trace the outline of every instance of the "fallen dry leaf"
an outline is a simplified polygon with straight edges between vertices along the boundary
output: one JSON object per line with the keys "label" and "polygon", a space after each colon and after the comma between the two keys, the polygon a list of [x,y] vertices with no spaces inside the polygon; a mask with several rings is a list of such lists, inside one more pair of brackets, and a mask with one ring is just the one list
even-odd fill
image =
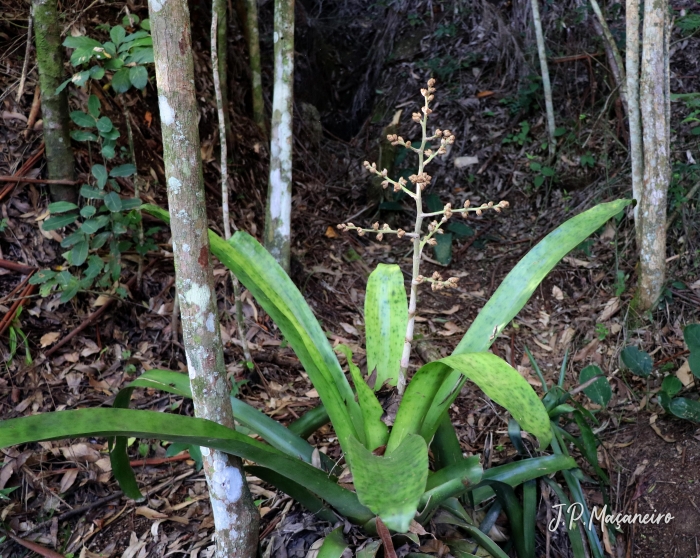
{"label": "fallen dry leaf", "polygon": [[680,380],[684,387],[688,387],[690,385],[694,382],[694,378],[691,372],[690,366],[688,361],[686,358],[680,368],[676,372],[676,377]]}
{"label": "fallen dry leaf", "polygon": [[141,506],[135,509],[136,515],[140,515],[152,520],[159,519],[167,519],[168,517],[167,515],[152,509],[146,506]]}
{"label": "fallen dry leaf", "polygon": [[557,286],[553,286],[552,290],[552,294],[556,300],[561,301],[564,299],[564,295],[562,290]]}
{"label": "fallen dry leaf", "polygon": [[608,301],[605,306],[598,319],[598,323],[602,323],[607,321],[620,310],[620,301],[619,297],[614,297]]}
{"label": "fallen dry leaf", "polygon": [[57,341],[61,334],[60,332],[50,332],[45,334],[40,338],[40,343],[42,349],[52,344]]}
{"label": "fallen dry leaf", "polygon": [[462,329],[453,322],[449,321],[444,324],[444,329],[438,332],[439,335],[446,336],[451,336],[462,331]]}
{"label": "fallen dry leaf", "polygon": [[659,428],[655,423],[658,417],[658,414],[654,414],[650,417],[649,424],[650,426],[659,437],[668,443],[675,443],[675,439],[668,437],[663,434]]}
{"label": "fallen dry leaf", "polygon": [[79,443],[69,446],[60,448],[61,452],[66,459],[72,461],[95,463],[101,458],[100,452],[86,443]]}
{"label": "fallen dry leaf", "polygon": [[328,238],[338,238],[338,234],[333,226],[328,226],[325,232],[325,236]]}

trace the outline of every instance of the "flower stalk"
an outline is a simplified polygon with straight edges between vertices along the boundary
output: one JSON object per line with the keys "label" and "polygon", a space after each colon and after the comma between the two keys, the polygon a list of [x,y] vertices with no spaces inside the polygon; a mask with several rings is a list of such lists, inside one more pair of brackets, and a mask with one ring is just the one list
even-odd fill
{"label": "flower stalk", "polygon": [[[374,233],[378,241],[383,240],[385,234],[396,234],[398,238],[409,238],[413,245],[413,251],[408,314],[408,319],[397,387],[398,394],[402,394],[405,390],[413,340],[418,298],[418,286],[423,283],[429,283],[434,291],[457,286],[458,278],[452,276],[446,280],[436,271],[431,277],[425,277],[420,274],[420,265],[423,248],[427,245],[434,246],[438,243],[434,235],[443,234],[443,225],[456,214],[461,214],[466,218],[470,212],[480,217],[484,211],[491,210],[499,212],[510,204],[506,201],[502,201],[497,204],[490,202],[473,207],[468,199],[461,208],[453,208],[449,202],[441,211],[431,212],[423,212],[422,191],[431,184],[432,177],[425,172],[425,167],[439,155],[446,155],[447,146],[454,143],[455,137],[450,131],[437,129],[432,135],[428,135],[428,116],[432,113],[430,102],[434,100],[435,86],[435,79],[431,78],[421,93],[424,98],[424,103],[421,112],[412,113],[412,120],[421,125],[421,140],[417,147],[409,140],[395,134],[388,135],[387,139],[394,145],[400,145],[415,152],[418,157],[418,169],[416,174],[409,176],[408,181],[401,176],[397,181],[389,177],[387,169],[378,169],[376,163],[364,162],[364,167],[371,173],[383,178],[382,185],[385,189],[392,186],[394,192],[402,191],[415,201],[416,217],[412,233],[400,228],[394,230],[387,224],[380,226],[377,221],[369,228],[358,227],[352,223],[344,223],[337,226],[342,231],[356,230],[359,236]],[[422,232],[424,221],[431,217],[435,218],[428,224],[426,233]],[[434,149],[428,145],[434,141],[439,141],[439,147]]]}

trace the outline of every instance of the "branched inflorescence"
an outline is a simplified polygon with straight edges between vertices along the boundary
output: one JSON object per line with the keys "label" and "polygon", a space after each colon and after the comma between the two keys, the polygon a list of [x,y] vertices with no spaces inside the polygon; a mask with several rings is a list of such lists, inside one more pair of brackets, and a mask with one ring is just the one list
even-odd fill
{"label": "branched inflorescence", "polygon": [[[432,177],[423,170],[436,156],[447,154],[447,146],[454,143],[455,137],[450,131],[437,129],[430,137],[427,133],[427,120],[432,111],[429,106],[434,97],[435,87],[435,80],[431,78],[426,89],[421,89],[421,93],[424,98],[424,105],[420,111],[412,114],[413,121],[421,125],[422,139],[417,146],[400,136],[391,134],[386,137],[394,145],[400,145],[416,153],[418,157],[418,171],[407,179],[401,177],[396,181],[389,177],[387,169],[378,169],[375,163],[364,162],[364,166],[369,172],[382,178],[382,185],[385,189],[391,186],[394,192],[403,191],[416,202],[416,218],[413,233],[400,228],[394,230],[387,224],[380,226],[377,221],[369,228],[358,227],[351,223],[338,224],[337,228],[343,231],[356,230],[359,236],[374,233],[380,242],[386,234],[395,234],[400,238],[409,238],[413,244],[413,267],[409,305],[409,319],[398,387],[400,393],[402,392],[409,358],[416,312],[417,286],[422,283],[430,283],[433,290],[456,287],[458,279],[452,276],[445,281],[437,271],[430,277],[423,277],[419,272],[422,250],[427,245],[434,246],[438,243],[434,235],[443,233],[443,226],[454,214],[463,214],[466,218],[471,211],[479,217],[484,211],[491,210],[498,212],[510,205],[505,200],[495,204],[491,202],[473,207],[468,199],[464,202],[463,207],[455,208],[448,202],[441,211],[427,213],[423,211],[422,192],[431,183]],[[432,218],[427,227],[427,232],[423,230],[423,220]],[[429,142],[439,141],[439,148],[428,147]]]}

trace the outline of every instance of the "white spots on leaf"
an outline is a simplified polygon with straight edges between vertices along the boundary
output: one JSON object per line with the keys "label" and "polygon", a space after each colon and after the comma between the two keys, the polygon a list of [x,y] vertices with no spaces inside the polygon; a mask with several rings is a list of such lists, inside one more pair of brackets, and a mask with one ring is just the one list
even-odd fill
{"label": "white spots on leaf", "polygon": [[[169,104],[167,99],[165,95],[159,95],[158,98],[160,115],[162,123],[168,126],[173,124],[175,120],[175,114],[173,109]],[[160,3],[160,0],[151,0],[151,4]]]}
{"label": "white spots on leaf", "polygon": [[182,184],[181,181],[177,178],[173,176],[172,176],[168,178],[168,186],[170,190],[173,195],[179,195]]}
{"label": "white spots on leaf", "polygon": [[213,313],[209,313],[209,314],[206,321],[206,328],[208,331],[213,333],[215,330],[215,321],[214,319],[215,317]]}

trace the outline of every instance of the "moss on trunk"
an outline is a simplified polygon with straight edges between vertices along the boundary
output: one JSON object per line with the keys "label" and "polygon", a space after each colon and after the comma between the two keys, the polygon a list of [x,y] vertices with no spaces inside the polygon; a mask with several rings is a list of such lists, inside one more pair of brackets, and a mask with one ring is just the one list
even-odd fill
{"label": "moss on trunk", "polygon": [[[59,24],[55,0],[33,0],[33,10],[37,59],[40,81],[44,139],[49,178],[53,180],[74,179],[74,160],[70,142],[67,94],[65,89],[57,95],[56,90],[65,78],[63,64],[63,49],[61,45]],[[75,186],[54,184],[50,186],[51,197],[53,201],[77,201],[78,191]]]}

